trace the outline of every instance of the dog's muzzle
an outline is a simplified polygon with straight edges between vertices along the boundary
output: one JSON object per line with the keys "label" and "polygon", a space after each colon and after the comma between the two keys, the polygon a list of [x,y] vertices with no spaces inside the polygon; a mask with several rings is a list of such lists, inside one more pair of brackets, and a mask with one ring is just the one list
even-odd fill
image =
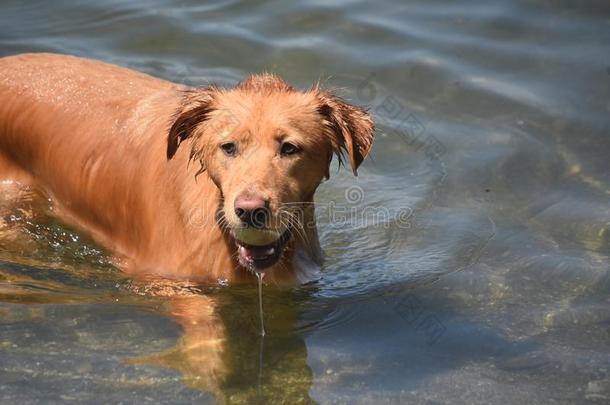
{"label": "dog's muzzle", "polygon": [[[289,229],[284,230],[274,241],[271,236],[276,231],[264,230],[258,230],[249,228],[245,228],[236,231],[232,231],[238,250],[238,259],[241,265],[251,270],[257,271],[266,269],[274,265],[279,261],[286,246],[290,238],[291,234]],[[260,236],[256,237],[259,232]]]}

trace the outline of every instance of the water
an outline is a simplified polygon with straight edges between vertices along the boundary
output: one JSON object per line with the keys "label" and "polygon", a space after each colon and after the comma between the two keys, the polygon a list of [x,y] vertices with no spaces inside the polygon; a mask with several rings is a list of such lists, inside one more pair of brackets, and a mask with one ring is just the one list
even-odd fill
{"label": "water", "polygon": [[267,335],[261,340],[256,286],[232,287],[131,281],[114,269],[102,248],[55,219],[49,202],[33,192],[2,183],[0,234],[0,397],[5,403],[103,402],[356,403],[607,403],[610,399],[610,87],[610,5],[605,1],[397,1],[361,2],[165,1],[27,2],[4,0],[0,6],[0,55],[31,51],[66,52],[105,60],[179,82],[233,84],[249,73],[270,70],[305,88],[318,79],[352,101],[370,106],[379,125],[374,150],[355,179],[348,170],[334,171],[317,196],[321,241],[328,259],[319,282],[286,292],[265,284],[263,300]]}
{"label": "water", "polygon": [[259,305],[260,327],[260,333],[262,339],[266,335],[264,324],[264,314],[262,296],[263,298],[263,286],[264,272],[256,272],[257,281],[258,287],[258,301]]}

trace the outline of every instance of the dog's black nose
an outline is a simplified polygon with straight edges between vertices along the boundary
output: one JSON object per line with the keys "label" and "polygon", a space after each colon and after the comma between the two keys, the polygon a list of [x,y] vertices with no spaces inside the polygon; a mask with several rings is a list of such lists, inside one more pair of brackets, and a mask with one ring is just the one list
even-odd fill
{"label": "dog's black nose", "polygon": [[259,229],[267,226],[270,215],[269,208],[269,202],[261,197],[251,194],[240,194],[235,200],[234,205],[235,213],[244,225]]}

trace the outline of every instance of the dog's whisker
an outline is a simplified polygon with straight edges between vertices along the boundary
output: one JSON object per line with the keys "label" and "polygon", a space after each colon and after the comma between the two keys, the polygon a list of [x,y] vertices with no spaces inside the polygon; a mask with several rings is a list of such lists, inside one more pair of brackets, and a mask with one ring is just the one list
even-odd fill
{"label": "dog's whisker", "polygon": [[306,231],[305,230],[301,220],[298,218],[297,214],[288,212],[287,211],[289,224],[293,229],[295,229],[299,235],[303,240],[305,243],[309,244],[309,239]]}
{"label": "dog's whisker", "polygon": [[302,239],[307,243],[307,237],[305,232],[299,221],[292,216],[291,216],[289,212],[284,212],[289,215],[284,218],[280,218],[281,226],[294,230],[297,234]]}

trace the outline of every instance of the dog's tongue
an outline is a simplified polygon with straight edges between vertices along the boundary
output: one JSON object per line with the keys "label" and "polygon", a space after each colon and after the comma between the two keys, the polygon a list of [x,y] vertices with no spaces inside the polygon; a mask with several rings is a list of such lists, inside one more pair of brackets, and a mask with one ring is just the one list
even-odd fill
{"label": "dog's tongue", "polygon": [[241,245],[239,248],[239,254],[245,259],[249,261],[259,260],[267,258],[275,253],[275,248],[271,246],[262,246]]}

